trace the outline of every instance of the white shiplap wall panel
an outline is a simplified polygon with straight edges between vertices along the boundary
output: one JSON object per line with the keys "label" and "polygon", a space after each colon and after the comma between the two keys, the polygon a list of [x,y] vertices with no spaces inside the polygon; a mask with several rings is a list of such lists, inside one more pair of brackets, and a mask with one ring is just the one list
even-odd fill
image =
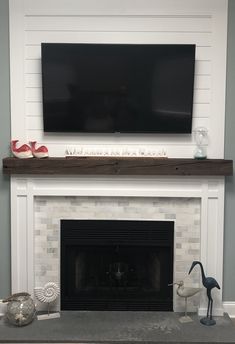
{"label": "white shiplap wall panel", "polygon": [[25,87],[42,87],[42,82],[41,75],[39,74],[34,74],[36,73],[29,74],[29,73],[25,75]]}
{"label": "white shiplap wall panel", "polygon": [[69,43],[134,43],[158,44],[195,44],[201,47],[211,47],[211,33],[191,32],[145,32],[137,31],[139,32],[109,31],[106,32],[102,31],[96,32],[88,31],[84,32],[84,31],[47,31],[26,31],[25,34],[27,45],[46,43],[62,43],[60,42]]}
{"label": "white shiplap wall panel", "polygon": [[[207,90],[211,88],[211,79],[210,75],[197,75],[195,76],[194,85],[194,89],[207,89]],[[40,84],[39,82],[37,86],[40,86]]]}
{"label": "white shiplap wall panel", "polygon": [[42,107],[42,103],[40,102],[26,102],[25,107],[25,111],[26,119],[29,116],[37,116],[42,118],[43,111]]}
{"label": "white shiplap wall panel", "polygon": [[194,104],[209,104],[210,102],[211,93],[210,90],[204,89],[198,89],[194,90]]}
{"label": "white shiplap wall panel", "polygon": [[[102,0],[98,3],[93,0],[42,0],[38,3],[33,0],[10,0],[10,31],[13,43],[19,41],[23,42],[20,53],[23,58],[19,62],[24,68],[17,76],[15,72],[12,80],[21,80],[21,95],[20,114],[14,110],[12,114],[12,135],[26,141],[34,139],[49,146],[51,155],[63,156],[67,144],[88,144],[110,145],[114,144],[133,145],[140,144],[147,147],[165,145],[169,156],[176,157],[192,157],[195,147],[193,135],[125,135],[116,134],[110,135],[76,134],[55,134],[43,132],[42,111],[41,54],[41,42],[70,43],[130,43],[153,44],[196,44],[196,56],[193,115],[193,128],[203,125],[207,127],[210,135],[210,144],[208,148],[208,157],[222,157],[223,136],[219,140],[215,133],[219,127],[223,126],[224,114],[214,110],[212,117],[211,108],[216,109],[217,99],[221,106],[219,87],[222,92],[224,85],[215,86],[217,74],[223,77],[225,73],[225,66],[220,64],[226,54],[223,43],[227,36],[222,29],[226,26],[226,0],[200,0],[196,2],[192,0],[148,0],[144,1],[124,0]],[[13,96],[13,109],[17,109]],[[16,59],[12,58],[16,69]],[[14,50],[14,44],[12,44],[12,57]],[[220,71],[214,67],[220,65]],[[224,35],[220,35],[221,28]],[[22,125],[17,125],[20,120]]]}
{"label": "white shiplap wall panel", "polygon": [[28,15],[64,15],[69,16],[77,14],[78,15],[85,15],[89,14],[98,15],[96,14],[105,15],[114,15],[118,14],[125,15],[136,15],[140,14],[151,15],[157,14],[174,16],[175,14],[181,15],[183,14],[189,16],[196,13],[198,15],[209,15],[214,8],[218,9],[223,8],[224,0],[144,0],[146,1],[138,0],[104,0],[100,1],[94,0],[64,0],[60,1],[56,0],[42,0],[38,1],[32,0],[24,0],[25,8],[25,13]]}
{"label": "white shiplap wall panel", "polygon": [[188,18],[184,16],[174,16],[174,18],[165,16],[124,16],[70,16],[69,19],[65,16],[60,16],[60,20],[58,22],[58,16],[26,16],[25,29],[27,32],[36,31],[57,31],[61,32],[65,31],[74,32],[78,31],[99,32],[116,32],[120,31],[125,32],[190,32],[211,33],[211,18],[207,16],[203,17],[196,16]]}
{"label": "white shiplap wall panel", "polygon": [[211,75],[211,61],[204,61],[198,60],[197,62],[196,60],[195,69],[195,73],[196,77],[198,75]]}

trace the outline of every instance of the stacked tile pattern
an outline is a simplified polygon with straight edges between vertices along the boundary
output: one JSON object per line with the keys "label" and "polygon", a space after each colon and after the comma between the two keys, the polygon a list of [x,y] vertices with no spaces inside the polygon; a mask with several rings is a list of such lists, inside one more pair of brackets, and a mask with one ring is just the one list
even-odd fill
{"label": "stacked tile pattern", "polygon": [[[193,260],[200,260],[200,217],[201,207],[199,198],[166,198],[100,197],[36,197],[34,204],[35,223],[34,234],[34,252],[35,286],[41,286],[50,281],[59,283],[60,279],[60,219],[108,219],[159,220],[173,220],[175,224],[174,271],[174,281],[184,280],[186,286],[188,285],[196,287],[200,286],[200,280],[198,271],[193,272],[189,277],[187,274]],[[174,293],[174,311],[180,311],[184,310],[184,300]],[[189,299],[188,308],[191,311],[195,311],[198,305],[199,295]],[[59,302],[57,302],[57,308],[59,308]]]}

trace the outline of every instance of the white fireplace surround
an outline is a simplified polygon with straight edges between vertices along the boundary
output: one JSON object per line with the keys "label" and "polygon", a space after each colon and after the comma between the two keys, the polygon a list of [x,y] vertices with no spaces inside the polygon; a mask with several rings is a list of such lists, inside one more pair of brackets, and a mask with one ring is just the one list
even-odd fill
{"label": "white fireplace surround", "polygon": [[[41,177],[17,176],[11,176],[11,214],[12,230],[11,234],[12,252],[12,292],[27,291],[33,295],[34,283],[34,203],[35,197],[42,196],[78,196],[121,197],[196,198],[201,199],[200,250],[200,257],[205,269],[206,275],[215,277],[222,289],[213,291],[214,302],[214,315],[223,315],[222,297],[223,263],[223,236],[224,192],[224,177],[215,178],[213,177],[206,178],[202,177],[127,177],[117,177],[109,176],[97,177],[93,176],[88,178],[84,176],[74,177],[69,177],[63,176],[57,177],[39,176]],[[199,314],[202,315],[206,313],[207,299],[204,289],[200,296]]]}

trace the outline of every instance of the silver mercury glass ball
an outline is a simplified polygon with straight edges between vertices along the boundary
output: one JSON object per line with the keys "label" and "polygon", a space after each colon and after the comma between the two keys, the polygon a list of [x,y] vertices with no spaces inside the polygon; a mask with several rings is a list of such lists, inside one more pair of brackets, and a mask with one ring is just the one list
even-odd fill
{"label": "silver mercury glass ball", "polygon": [[14,296],[11,300],[10,298],[7,305],[6,316],[6,317],[10,323],[16,326],[23,326],[27,325],[33,321],[36,313],[35,305],[33,300],[30,296],[29,293],[28,295],[24,295]]}

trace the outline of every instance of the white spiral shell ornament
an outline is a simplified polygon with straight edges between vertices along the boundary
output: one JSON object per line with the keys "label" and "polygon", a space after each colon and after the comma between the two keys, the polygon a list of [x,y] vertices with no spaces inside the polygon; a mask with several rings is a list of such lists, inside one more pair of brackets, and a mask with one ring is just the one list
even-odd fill
{"label": "white spiral shell ornament", "polygon": [[60,293],[60,290],[57,284],[52,282],[51,282],[44,284],[44,287],[38,287],[34,288],[35,295],[38,300],[43,303],[47,303],[48,307],[47,309],[48,317],[50,312],[49,310],[50,304],[56,300]]}
{"label": "white spiral shell ornament", "polygon": [[60,290],[57,284],[52,282],[51,282],[44,284],[44,287],[37,287],[34,289],[36,298],[40,301],[44,303],[51,303],[56,300],[60,293]]}
{"label": "white spiral shell ornament", "polygon": [[58,297],[60,293],[60,289],[58,285],[57,284],[53,282],[49,282],[44,285],[44,287],[35,287],[34,290],[35,296],[40,302],[48,304],[47,305],[47,315],[42,314],[37,316],[38,320],[42,320],[59,317],[60,316],[59,313],[50,313],[50,304],[55,301]]}

